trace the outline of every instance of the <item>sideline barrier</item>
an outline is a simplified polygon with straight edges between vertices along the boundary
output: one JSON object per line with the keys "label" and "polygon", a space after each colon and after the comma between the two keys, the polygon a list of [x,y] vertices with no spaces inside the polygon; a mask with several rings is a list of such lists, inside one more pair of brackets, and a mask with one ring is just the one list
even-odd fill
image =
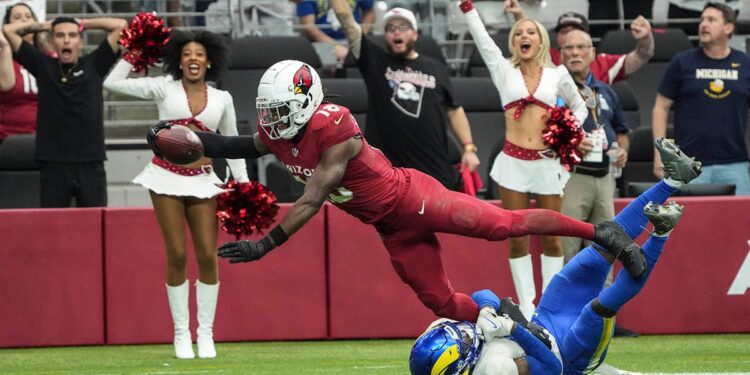
{"label": "sideline barrier", "polygon": [[[150,343],[171,342],[171,323],[164,284],[165,258],[161,236],[152,209],[55,209],[47,210],[0,210],[0,302],[0,347]],[[328,204],[283,246],[256,263],[235,265],[219,260],[221,287],[215,329],[217,341],[416,337],[435,317],[399,279],[374,228]],[[675,199],[686,206],[686,214],[665,247],[665,252],[644,290],[618,314],[621,324],[644,334],[673,333],[750,332],[746,311],[750,310],[750,198],[688,197]],[[515,296],[507,259],[508,242],[494,242],[441,234],[444,265],[456,291],[468,293],[489,287],[502,296]],[[192,247],[188,245],[189,279],[194,283],[197,273]],[[191,285],[191,317],[195,327],[195,288]],[[532,246],[535,263],[538,267],[538,244]],[[234,240],[222,232],[218,243]],[[291,205],[283,204],[279,215],[286,213]],[[616,200],[618,211],[628,200]],[[538,273],[535,278],[538,290],[542,286]],[[736,293],[727,295],[734,282]]]}
{"label": "sideline barrier", "polygon": [[102,257],[102,209],[20,209],[16,210],[0,210],[0,347],[71,345],[95,345],[104,344],[104,315]]}
{"label": "sideline barrier", "polygon": [[[282,248],[272,251],[260,262],[229,266],[227,261],[219,260],[219,277],[221,284],[214,330],[216,341],[322,339],[327,337],[325,279],[324,214],[316,216]],[[107,344],[167,343],[172,341],[172,323],[166,294],[165,281],[166,257],[159,227],[151,209],[106,209],[105,214],[106,227],[105,268],[107,291]],[[195,281],[198,276],[198,269],[189,235],[187,253],[190,291],[191,328],[194,333],[196,326]],[[219,244],[236,239],[220,231]],[[290,207],[284,204],[279,213],[280,218]]]}
{"label": "sideline barrier", "polygon": [[[750,332],[750,320],[746,317],[750,308],[750,289],[742,288],[742,294],[728,296],[728,292],[735,279],[744,280],[738,284],[750,287],[750,207],[750,197],[677,197],[672,199],[685,205],[685,214],[672,234],[654,271],[641,293],[623,308],[618,317],[620,324],[644,334]],[[617,212],[626,204],[626,200],[616,200]],[[747,265],[743,274],[738,274],[744,261]],[[645,234],[639,237],[638,243],[642,243],[646,238]]]}

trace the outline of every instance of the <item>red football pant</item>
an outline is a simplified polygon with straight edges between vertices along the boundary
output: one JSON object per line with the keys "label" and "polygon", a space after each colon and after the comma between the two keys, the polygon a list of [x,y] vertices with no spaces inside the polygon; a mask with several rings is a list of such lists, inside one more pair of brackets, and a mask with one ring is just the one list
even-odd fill
{"label": "red football pant", "polygon": [[530,235],[547,235],[570,236],[593,240],[594,228],[592,224],[579,221],[550,210],[537,209],[509,211],[462,193],[447,190],[433,178],[421,173],[410,171],[411,185],[392,214],[377,224],[385,245],[389,252],[392,264],[401,279],[417,293],[419,299],[438,316],[456,320],[477,321],[478,307],[468,295],[454,292],[442,263],[440,244],[435,234],[441,232],[499,241],[511,237]]}

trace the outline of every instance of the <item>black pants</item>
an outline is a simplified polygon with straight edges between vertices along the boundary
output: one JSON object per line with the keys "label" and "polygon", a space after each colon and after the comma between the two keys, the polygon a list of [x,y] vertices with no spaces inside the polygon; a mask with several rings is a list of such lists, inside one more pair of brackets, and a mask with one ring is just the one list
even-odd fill
{"label": "black pants", "polygon": [[70,207],[74,197],[77,207],[101,207],[107,205],[106,175],[102,161],[94,162],[42,162],[40,170],[41,206],[45,208],[59,208]]}

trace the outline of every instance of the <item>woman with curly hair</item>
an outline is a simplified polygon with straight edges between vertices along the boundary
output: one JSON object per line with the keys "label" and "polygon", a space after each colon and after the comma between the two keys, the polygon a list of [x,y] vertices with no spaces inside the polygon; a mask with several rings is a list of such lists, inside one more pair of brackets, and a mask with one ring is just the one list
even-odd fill
{"label": "woman with curly hair", "polygon": [[[224,191],[218,186],[221,182],[211,168],[211,160],[206,157],[188,166],[177,166],[155,156],[133,182],[148,188],[165,243],[167,256],[166,287],[175,330],[174,341],[175,355],[180,359],[194,358],[188,308],[189,284],[186,275],[186,243],[185,220],[190,228],[199,268],[199,278],[196,282],[196,296],[199,326],[197,332],[198,356],[202,358],[212,358],[216,356],[213,338],[213,325],[219,286],[216,247],[218,227],[216,212],[216,196]],[[174,31],[163,52],[164,71],[169,75],[156,77],[126,78],[133,66],[128,56],[138,56],[139,51],[131,51],[117,64],[104,82],[104,87],[111,91],[154,101],[157,105],[160,119],[187,126],[194,130],[220,133],[226,135],[237,135],[235,111],[231,95],[208,85],[206,80],[215,80],[228,63],[228,48],[222,36],[210,32],[186,33]],[[231,171],[238,182],[248,182],[245,160],[227,160]]]}
{"label": "woman with curly hair", "polygon": [[[589,113],[574,81],[564,66],[555,67],[551,66],[549,54],[550,41],[546,31],[536,20],[522,19],[515,23],[509,35],[509,45],[512,52],[510,59],[503,57],[502,52],[489,36],[470,0],[462,0],[460,7],[464,14],[471,34],[498,91],[503,105],[506,128],[504,147],[493,163],[490,175],[498,184],[503,207],[511,210],[528,209],[531,195],[535,197],[537,207],[557,211],[561,210],[563,189],[569,177],[567,170],[562,166],[558,155],[545,144],[542,134],[558,97],[562,97],[582,124]],[[529,252],[529,237],[510,238],[510,266],[521,309],[529,320],[534,309],[533,301],[536,297],[532,262]],[[542,236],[542,267],[543,290],[552,278],[563,266],[563,252],[559,236]]]}

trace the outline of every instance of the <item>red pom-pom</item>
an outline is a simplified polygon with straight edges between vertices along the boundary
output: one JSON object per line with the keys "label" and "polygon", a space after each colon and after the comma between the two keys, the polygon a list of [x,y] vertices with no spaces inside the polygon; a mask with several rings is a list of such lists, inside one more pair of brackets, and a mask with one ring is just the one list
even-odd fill
{"label": "red pom-pom", "polygon": [[170,38],[170,28],[166,27],[163,19],[160,19],[155,12],[146,13],[141,11],[131,20],[127,28],[122,30],[119,43],[128,50],[122,58],[133,65],[132,72],[148,72],[148,66],[153,66],[158,62],[162,55],[162,49],[168,42]]}
{"label": "red pom-pom", "polygon": [[227,233],[234,235],[239,240],[240,236],[249,235],[255,232],[261,233],[273,223],[278,212],[279,208],[275,194],[262,184],[256,181],[241,183],[231,180],[222,187],[228,191],[218,196],[217,215],[221,223],[221,229]]}
{"label": "red pom-pom", "polygon": [[570,109],[563,107],[555,107],[550,112],[550,117],[547,123],[547,128],[542,131],[542,136],[546,145],[556,152],[560,158],[560,163],[569,171],[573,165],[579,164],[582,160],[583,153],[577,148],[585,136],[577,118],[573,114]]}

